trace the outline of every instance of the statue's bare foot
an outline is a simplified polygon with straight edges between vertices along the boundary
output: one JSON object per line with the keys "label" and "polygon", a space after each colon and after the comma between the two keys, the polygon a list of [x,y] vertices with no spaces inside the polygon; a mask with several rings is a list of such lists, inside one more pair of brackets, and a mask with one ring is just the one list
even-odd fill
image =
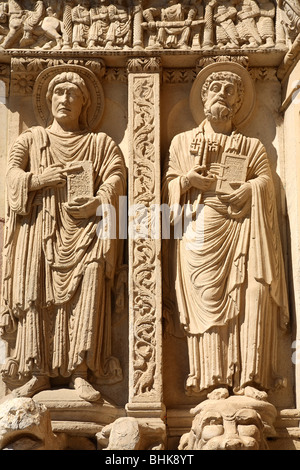
{"label": "statue's bare foot", "polygon": [[268,395],[265,391],[261,391],[252,386],[247,386],[244,388],[242,388],[238,391],[233,392],[237,395],[243,395],[247,397],[253,398],[259,400],[265,401],[268,399]]}
{"label": "statue's bare foot", "polygon": [[12,392],[13,396],[18,397],[26,397],[30,398],[34,396],[36,394],[44,390],[46,390],[50,388],[50,382],[48,377],[46,376],[33,376],[27,383],[20,387],[16,389]]}
{"label": "statue's bare foot", "polygon": [[225,399],[229,397],[229,393],[227,388],[223,387],[219,387],[215,389],[210,393],[208,393],[207,398],[211,400],[214,400]]}
{"label": "statue's bare foot", "polygon": [[91,401],[91,402],[99,400],[101,396],[100,392],[94,389],[91,384],[81,377],[76,377],[70,384],[71,388],[74,388],[78,394],[80,398],[81,398],[86,401]]}

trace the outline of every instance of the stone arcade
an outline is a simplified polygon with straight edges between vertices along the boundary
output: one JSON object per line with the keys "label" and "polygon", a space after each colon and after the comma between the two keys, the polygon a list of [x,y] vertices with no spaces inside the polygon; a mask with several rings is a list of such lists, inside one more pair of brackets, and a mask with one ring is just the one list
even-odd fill
{"label": "stone arcade", "polygon": [[[266,450],[299,450],[300,392],[300,283],[299,268],[300,200],[299,195],[300,71],[300,8],[297,0],[10,0],[0,2],[0,182],[1,303],[0,320],[0,449],[82,450]],[[132,467],[139,459],[132,457]]]}

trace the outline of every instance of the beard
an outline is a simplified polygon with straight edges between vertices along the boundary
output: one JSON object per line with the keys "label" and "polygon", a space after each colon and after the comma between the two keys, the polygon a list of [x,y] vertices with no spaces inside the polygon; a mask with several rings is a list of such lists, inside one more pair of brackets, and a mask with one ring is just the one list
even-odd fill
{"label": "beard", "polygon": [[232,120],[234,114],[233,109],[225,105],[218,102],[214,102],[204,106],[204,114],[208,121],[221,122]]}

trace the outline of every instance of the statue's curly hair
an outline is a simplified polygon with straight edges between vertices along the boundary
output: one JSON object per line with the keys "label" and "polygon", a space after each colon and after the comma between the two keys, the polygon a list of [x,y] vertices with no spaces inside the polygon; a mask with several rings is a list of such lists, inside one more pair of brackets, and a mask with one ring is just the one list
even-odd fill
{"label": "statue's curly hair", "polygon": [[236,83],[237,85],[238,99],[234,106],[234,112],[236,113],[241,107],[244,95],[244,87],[243,82],[240,76],[235,73],[227,71],[222,71],[218,72],[214,72],[209,75],[205,81],[202,87],[201,92],[201,98],[203,103],[205,104],[207,97],[209,87],[212,82],[218,80],[227,80],[232,83]]}

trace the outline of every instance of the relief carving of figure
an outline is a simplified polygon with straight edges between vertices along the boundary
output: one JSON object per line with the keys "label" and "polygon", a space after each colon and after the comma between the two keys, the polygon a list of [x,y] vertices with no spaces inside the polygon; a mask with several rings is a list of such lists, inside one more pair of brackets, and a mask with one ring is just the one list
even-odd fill
{"label": "relief carving of figure", "polygon": [[44,103],[48,103],[52,118],[49,126],[36,126],[22,133],[13,146],[9,158],[7,176],[8,205],[6,227],[3,298],[5,303],[2,313],[1,325],[5,335],[9,329],[16,336],[12,355],[1,370],[5,381],[21,384],[14,391],[15,395],[30,397],[39,391],[51,388],[51,380],[58,377],[74,388],[82,399],[90,401],[99,400],[100,394],[95,384],[122,380],[122,372],[118,360],[111,355],[111,291],[120,250],[117,237],[102,237],[97,229],[100,219],[96,213],[100,204],[115,208],[117,214],[119,197],[124,194],[126,181],[124,160],[120,150],[110,137],[103,133],[90,131],[91,111],[96,118],[100,113],[95,96],[95,81],[89,78],[93,72],[78,66],[57,66],[42,72],[39,77]]}
{"label": "relief carving of figure", "polygon": [[47,3],[41,0],[33,1],[31,10],[25,10],[23,2],[14,0],[10,0],[8,13],[9,19],[9,25],[6,37],[0,47],[5,49],[13,47],[21,47],[30,48],[43,47],[46,49],[52,48],[57,49],[61,49],[62,45],[62,39],[65,33],[63,24],[61,20],[61,9],[62,3],[55,0],[49,0]]}
{"label": "relief carving of figure", "polygon": [[9,31],[8,24],[9,17],[8,12],[8,2],[0,2],[0,44]]}
{"label": "relief carving of figure", "polygon": [[108,12],[110,23],[109,29],[107,35],[106,49],[114,48],[124,49],[128,49],[131,45],[131,17],[128,9],[124,4],[124,0],[116,0],[115,4],[110,4],[108,7]]}
{"label": "relief carving of figure", "polygon": [[182,49],[186,49],[190,48],[191,26],[198,12],[199,5],[195,5],[193,1],[191,5],[188,3],[180,3],[176,0],[168,0],[166,8],[150,8],[145,10],[143,14],[148,24],[147,25],[150,34],[149,41],[149,48],[157,47],[171,49],[179,48]]}
{"label": "relief carving of figure", "polygon": [[49,0],[44,3],[45,9],[41,10],[41,14],[39,16],[39,21],[36,22],[26,34],[26,42],[22,39],[22,44],[26,47],[49,49],[60,50],[63,46],[63,42],[66,33],[64,27],[62,19],[63,11],[63,3],[56,0]]}
{"label": "relief carving of figure", "polygon": [[65,39],[65,32],[64,25],[62,19],[63,13],[62,2],[58,2],[57,0],[49,0],[46,9],[46,15],[43,19],[40,27],[40,31],[41,41],[44,41],[43,48],[48,49],[60,50],[63,46],[63,39]]}
{"label": "relief carving of figure", "polygon": [[[211,9],[212,11],[211,19],[215,27],[215,36],[216,46],[221,49],[232,48],[239,48],[239,39],[237,30],[235,25],[235,21],[237,12],[232,0],[221,1],[219,0],[212,0],[209,4],[207,9],[208,13]],[[209,29],[212,31],[212,28]],[[211,43],[212,46],[212,40]]]}
{"label": "relief carving of figure", "polygon": [[23,34],[23,25],[25,21],[27,16],[27,12],[23,9],[23,5],[22,0],[9,0],[8,5],[8,9],[9,21],[8,28],[9,30],[5,38],[0,47],[6,49],[10,48],[18,43],[21,38]]}
{"label": "relief carving of figure", "polygon": [[[184,215],[193,214],[199,218],[191,236],[187,231],[171,240],[165,240],[164,259],[165,296],[168,291],[177,299],[173,310],[178,312],[178,316],[166,311],[166,317],[170,325],[176,325],[177,318],[187,340],[189,363],[189,372],[186,382],[186,393],[194,395],[222,385],[237,393],[242,394],[246,386],[258,390],[268,390],[285,384],[278,371],[277,354],[278,335],[280,330],[285,331],[288,320],[288,308],[284,268],[277,217],[276,196],[269,163],[265,148],[259,140],[242,135],[235,126],[246,119],[254,105],[254,92],[252,81],[247,71],[241,65],[230,63],[219,63],[205,67],[198,75],[191,92],[191,107],[199,127],[175,136],[171,144],[163,184],[163,200],[171,208],[181,207]],[[175,215],[172,220],[175,229],[182,220],[180,213],[173,211]]]}
{"label": "relief carving of figure", "polygon": [[108,29],[110,24],[108,7],[106,5],[106,0],[97,0],[93,8],[92,7],[90,12],[91,20],[91,25],[88,38],[88,47],[93,48],[97,47],[102,48],[106,45]]}
{"label": "relief carving of figure", "polygon": [[90,0],[80,0],[78,5],[72,9],[73,34],[72,39],[73,48],[81,48],[86,46],[88,38],[90,26],[90,9],[89,11],[90,4]]}
{"label": "relief carving of figure", "polygon": [[37,26],[39,26],[45,14],[45,9],[43,0],[33,0],[34,6],[33,11],[28,11],[23,25],[23,35],[20,41],[20,47],[29,47],[35,42],[34,31]]}
{"label": "relief carving of figure", "polygon": [[278,7],[277,14],[279,18],[289,43],[292,44],[299,33],[300,29],[300,6],[298,0],[278,0]]}
{"label": "relief carving of figure", "polygon": [[271,1],[267,0],[258,0],[257,2],[260,9],[260,14],[257,21],[257,25],[258,31],[263,42],[263,44],[259,47],[264,48],[271,48],[275,46],[274,40],[275,36],[274,17],[275,19],[275,6]]}
{"label": "relief carving of figure", "polygon": [[237,10],[237,28],[242,46],[244,48],[257,48],[262,44],[262,40],[257,28],[257,24],[256,22],[260,14],[260,10],[258,4],[253,0],[237,0],[236,8]]}

